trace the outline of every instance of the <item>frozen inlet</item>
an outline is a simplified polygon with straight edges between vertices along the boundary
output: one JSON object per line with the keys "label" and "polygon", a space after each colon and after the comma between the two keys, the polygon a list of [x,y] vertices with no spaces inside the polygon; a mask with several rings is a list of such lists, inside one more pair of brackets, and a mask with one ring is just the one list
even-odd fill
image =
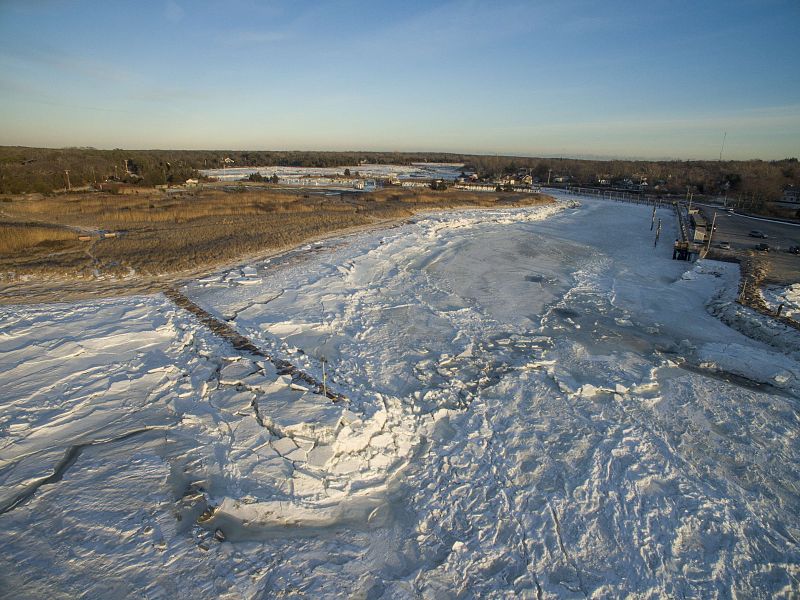
{"label": "frozen inlet", "polygon": [[[42,481],[34,494],[1,516],[5,534],[0,540],[0,570],[9,596],[68,589],[77,594],[259,598],[301,593],[311,597],[709,597],[793,597],[798,595],[800,520],[800,426],[797,420],[800,340],[736,303],[738,267],[701,259],[692,265],[672,260],[670,244],[653,245],[652,207],[589,199],[580,205],[426,215],[393,229],[365,232],[253,268],[264,275],[245,287],[236,281],[242,270],[189,284],[183,295],[130,298],[37,308],[1,307],[0,384],[6,402],[0,424],[0,481],[9,499]],[[335,403],[317,393],[319,385],[280,371],[265,356],[290,356],[296,371],[319,375],[320,360],[348,400]],[[60,466],[70,447],[88,440],[112,439],[146,425],[167,425],[166,431],[86,447],[67,471]],[[657,207],[668,240],[679,236],[673,210]],[[49,561],[66,547],[71,560]],[[229,324],[208,315],[231,315]]]}

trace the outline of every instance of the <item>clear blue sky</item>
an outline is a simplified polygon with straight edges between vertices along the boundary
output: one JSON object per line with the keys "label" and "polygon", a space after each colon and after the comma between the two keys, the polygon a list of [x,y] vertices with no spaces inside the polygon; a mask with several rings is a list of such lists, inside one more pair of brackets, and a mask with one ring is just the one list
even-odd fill
{"label": "clear blue sky", "polygon": [[160,148],[425,150],[558,156],[717,158],[726,131],[724,157],[734,159],[800,157],[800,0],[646,1],[448,2],[349,0],[326,2],[232,0],[224,2],[158,1],[0,0],[0,145]]}

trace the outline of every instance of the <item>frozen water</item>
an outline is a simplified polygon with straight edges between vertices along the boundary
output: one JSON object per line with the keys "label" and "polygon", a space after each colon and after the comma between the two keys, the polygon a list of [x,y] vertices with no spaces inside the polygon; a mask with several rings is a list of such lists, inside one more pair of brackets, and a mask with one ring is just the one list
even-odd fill
{"label": "frozen water", "polygon": [[353,175],[357,172],[364,177],[388,178],[393,177],[410,180],[420,178],[437,178],[453,180],[459,177],[464,169],[464,164],[446,163],[415,163],[410,165],[398,165],[368,164],[333,167],[302,167],[280,166],[252,167],[236,167],[221,169],[206,169],[199,171],[202,175],[216,178],[222,181],[232,181],[246,179],[250,174],[259,173],[267,178],[277,174],[281,179],[311,176],[332,177],[341,176],[348,168]]}
{"label": "frozen water", "polygon": [[[0,383],[5,391],[0,452],[3,506],[38,486],[1,516],[0,574],[7,593],[31,597],[64,594],[218,597],[310,596],[315,597],[788,597],[800,593],[798,357],[792,338],[752,332],[769,328],[761,315],[740,313],[732,302],[739,274],[735,264],[671,261],[674,216],[664,209],[662,240],[654,247],[648,207],[583,200],[581,205],[437,214],[386,231],[361,234],[193,283],[186,293],[264,348],[322,379],[349,400],[335,405],[253,358],[239,355],[161,297],[5,310],[0,335]],[[71,447],[89,443],[57,478],[47,479]]]}

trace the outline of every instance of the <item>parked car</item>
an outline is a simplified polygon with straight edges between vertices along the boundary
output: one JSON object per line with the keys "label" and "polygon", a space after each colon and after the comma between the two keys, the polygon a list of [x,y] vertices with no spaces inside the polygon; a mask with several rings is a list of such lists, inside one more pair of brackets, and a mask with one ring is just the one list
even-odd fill
{"label": "parked car", "polygon": [[767,237],[767,235],[762,232],[758,230],[752,230],[749,232],[749,236],[752,237],[764,239],[768,238]]}
{"label": "parked car", "polygon": [[724,249],[728,250],[732,247],[731,246],[730,242],[726,241],[721,241],[717,244],[720,249]]}
{"label": "parked car", "polygon": [[768,252],[769,252],[770,248],[768,244],[764,243],[760,243],[755,245],[755,249],[759,251]]}
{"label": "parked car", "polygon": [[800,245],[797,245],[789,247],[788,252],[794,254],[799,255],[800,253]]}

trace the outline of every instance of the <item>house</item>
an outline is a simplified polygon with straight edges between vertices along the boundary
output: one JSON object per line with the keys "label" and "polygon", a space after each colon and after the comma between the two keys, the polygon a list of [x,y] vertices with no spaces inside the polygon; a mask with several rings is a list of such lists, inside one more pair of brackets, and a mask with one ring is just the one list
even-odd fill
{"label": "house", "polygon": [[469,182],[466,183],[453,185],[454,189],[473,191],[494,192],[497,190],[497,184],[491,183]]}
{"label": "house", "polygon": [[689,215],[693,228],[693,242],[704,242],[708,233],[709,225],[704,217],[703,217],[698,213]]}
{"label": "house", "polygon": [[425,181],[415,180],[402,180],[401,183],[401,187],[408,188],[430,188],[432,181],[430,180]]}
{"label": "house", "polygon": [[800,189],[792,186],[783,190],[782,200],[780,200],[784,203],[793,204],[800,204]]}

